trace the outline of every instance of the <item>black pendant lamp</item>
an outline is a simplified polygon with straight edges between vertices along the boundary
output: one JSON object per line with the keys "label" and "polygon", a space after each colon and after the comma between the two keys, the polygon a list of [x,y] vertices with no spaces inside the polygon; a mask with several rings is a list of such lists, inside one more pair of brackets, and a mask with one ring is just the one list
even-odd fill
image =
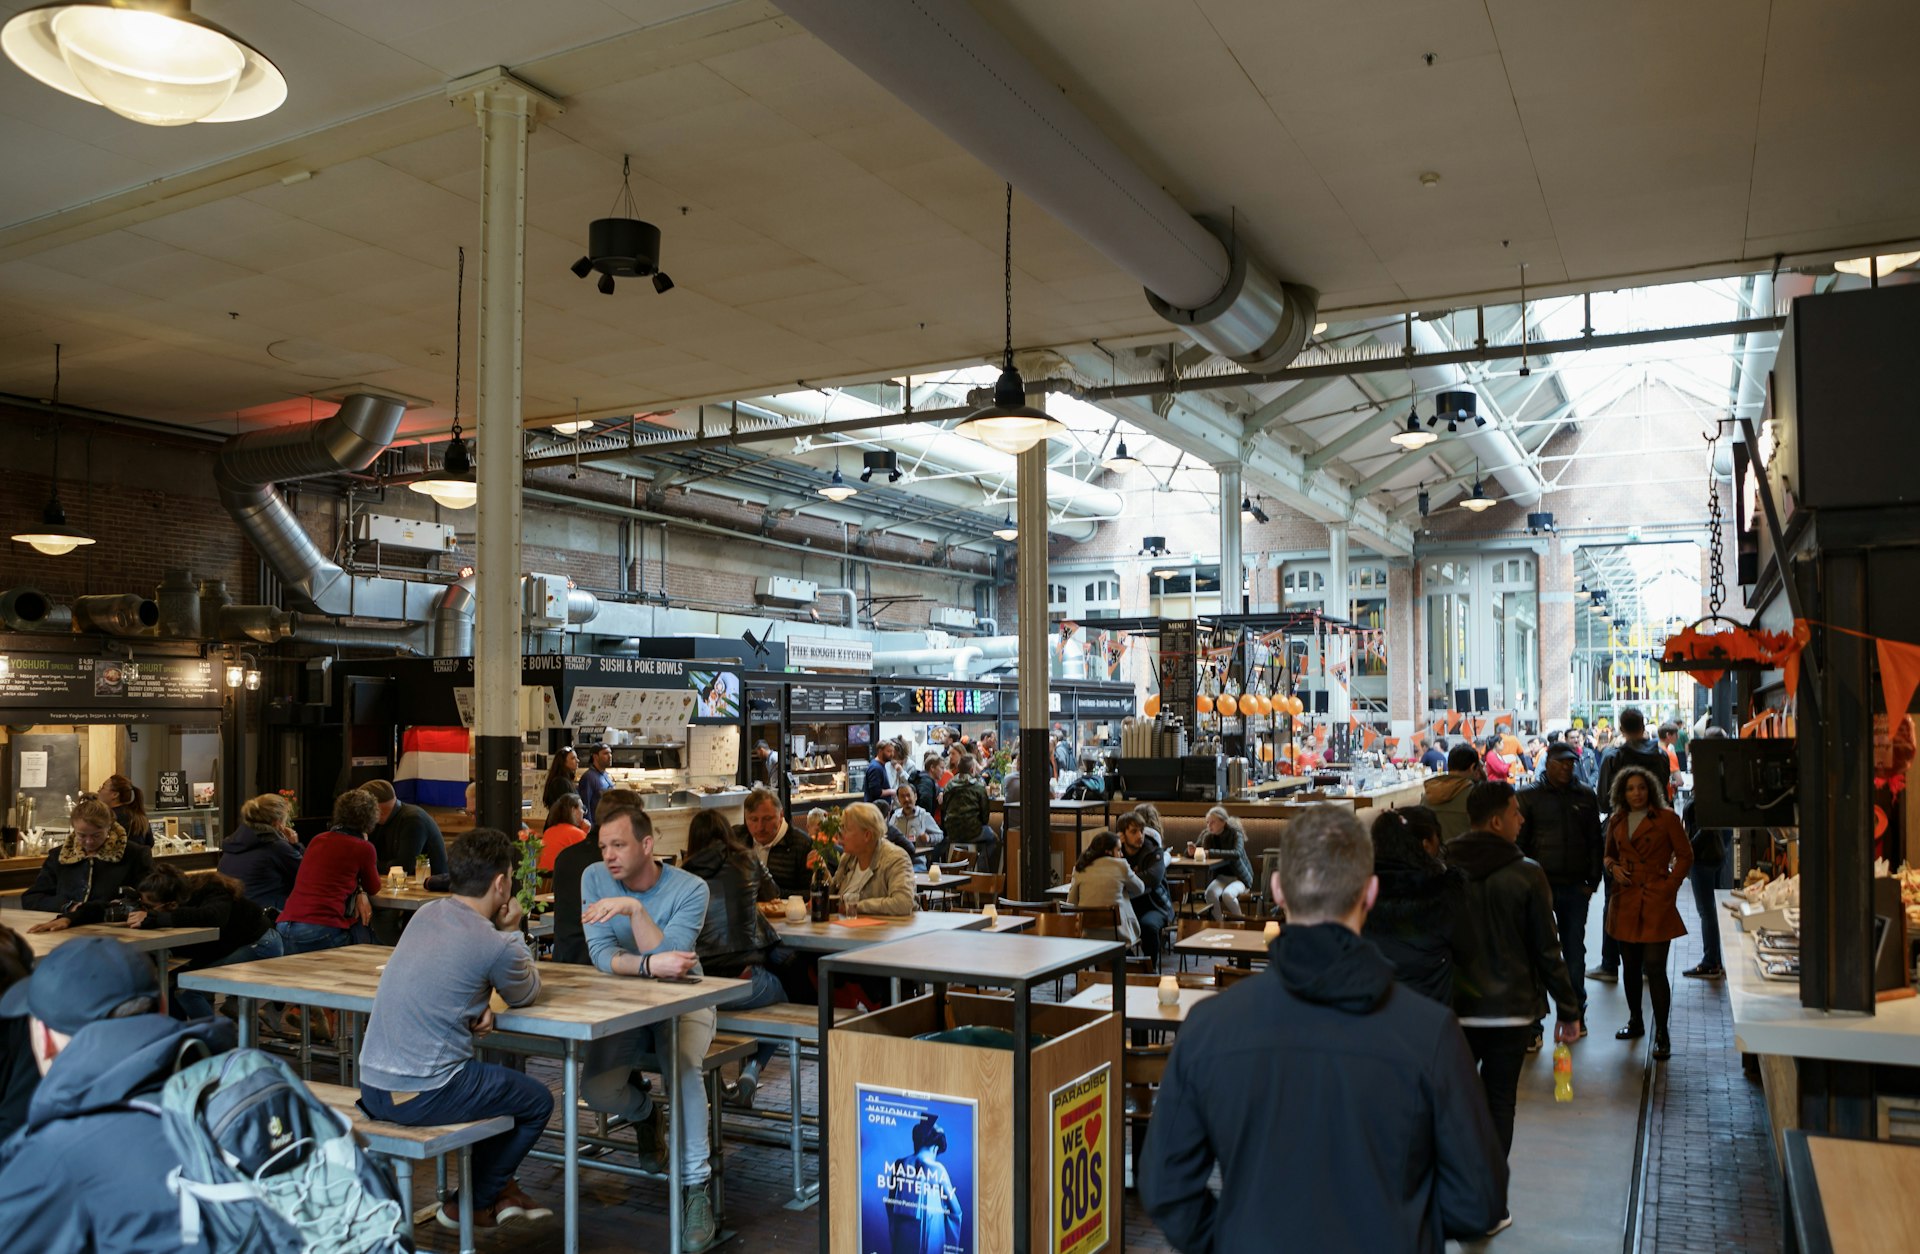
{"label": "black pendant lamp", "polygon": [[1011,294],[1011,249],[1012,189],[1009,183],[1006,189],[1006,226],[1004,254],[1005,341],[1002,371],[994,386],[992,403],[963,419],[954,429],[1001,452],[1016,454],[1024,452],[1040,441],[1064,436],[1068,430],[1064,424],[1044,411],[1027,405],[1024,381],[1015,367],[1011,342],[1012,299]]}
{"label": "black pendant lamp", "polygon": [[[29,545],[37,551],[48,556],[64,555],[76,548],[96,543],[95,539],[82,529],[69,523],[58,495],[59,473],[59,447],[60,433],[55,416],[53,470],[49,501],[43,509],[40,526],[13,534],[12,539]],[[60,345],[56,344],[53,404],[58,406],[60,389]]]}

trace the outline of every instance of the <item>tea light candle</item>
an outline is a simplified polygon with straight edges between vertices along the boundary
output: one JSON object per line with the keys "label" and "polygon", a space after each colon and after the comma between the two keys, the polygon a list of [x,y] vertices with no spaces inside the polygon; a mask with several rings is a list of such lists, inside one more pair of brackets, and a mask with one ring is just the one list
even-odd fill
{"label": "tea light candle", "polygon": [[997,921],[998,915],[996,904],[990,902],[983,906],[982,912],[989,921]]}
{"label": "tea light candle", "polygon": [[1173,1006],[1179,1004],[1179,991],[1177,979],[1171,975],[1161,976],[1157,991],[1157,1000],[1160,1005],[1167,1006]]}
{"label": "tea light candle", "polygon": [[942,872],[939,864],[934,864],[929,871],[929,879],[934,882],[940,881],[942,877]]}
{"label": "tea light candle", "polygon": [[1270,942],[1278,937],[1280,933],[1280,926],[1277,921],[1268,921],[1263,930],[1263,937]]}

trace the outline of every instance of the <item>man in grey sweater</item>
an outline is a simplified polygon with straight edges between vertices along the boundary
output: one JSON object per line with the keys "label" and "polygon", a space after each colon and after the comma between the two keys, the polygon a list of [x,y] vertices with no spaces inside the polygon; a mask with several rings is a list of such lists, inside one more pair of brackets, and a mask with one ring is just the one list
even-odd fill
{"label": "man in grey sweater", "polygon": [[[545,1084],[522,1073],[477,1059],[475,1038],[493,1030],[492,995],[497,992],[509,1008],[529,1005],[538,995],[540,983],[534,960],[518,931],[524,912],[514,897],[515,842],[498,830],[479,827],[457,842],[449,854],[452,897],[423,905],[402,936],[381,978],[361,1059],[361,1104],[375,1119],[408,1125],[437,1124],[509,1116],[514,1128],[474,1145],[471,1162],[475,1228],[491,1229],[509,1220],[540,1220],[552,1214],[521,1191],[514,1173],[547,1124],[554,1098]],[[435,1218],[445,1228],[458,1229],[458,1198],[439,1206]]]}

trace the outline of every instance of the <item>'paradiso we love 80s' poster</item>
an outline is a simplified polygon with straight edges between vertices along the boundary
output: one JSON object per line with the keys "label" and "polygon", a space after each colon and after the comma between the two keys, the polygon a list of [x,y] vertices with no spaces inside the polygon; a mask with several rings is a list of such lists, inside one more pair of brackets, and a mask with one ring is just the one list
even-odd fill
{"label": "'paradiso we love 80s' poster", "polygon": [[863,1085],[856,1086],[859,1136],[861,1254],[974,1254],[977,1247],[977,1109],[973,1100]]}

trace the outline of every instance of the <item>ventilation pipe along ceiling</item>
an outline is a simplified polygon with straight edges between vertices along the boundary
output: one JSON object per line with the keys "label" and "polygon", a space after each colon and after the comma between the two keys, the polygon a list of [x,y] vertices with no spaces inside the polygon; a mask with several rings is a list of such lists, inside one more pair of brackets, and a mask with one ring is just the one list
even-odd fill
{"label": "ventilation pipe along ceiling", "polygon": [[1144,285],[1152,308],[1208,349],[1253,370],[1277,369],[1298,354],[1314,325],[1317,293],[1276,279],[1240,248],[1230,248],[1214,230],[1196,220],[1073,105],[1069,96],[1025,59],[964,0],[915,0],[911,3],[848,3],[844,0],[780,0],[784,11]]}

